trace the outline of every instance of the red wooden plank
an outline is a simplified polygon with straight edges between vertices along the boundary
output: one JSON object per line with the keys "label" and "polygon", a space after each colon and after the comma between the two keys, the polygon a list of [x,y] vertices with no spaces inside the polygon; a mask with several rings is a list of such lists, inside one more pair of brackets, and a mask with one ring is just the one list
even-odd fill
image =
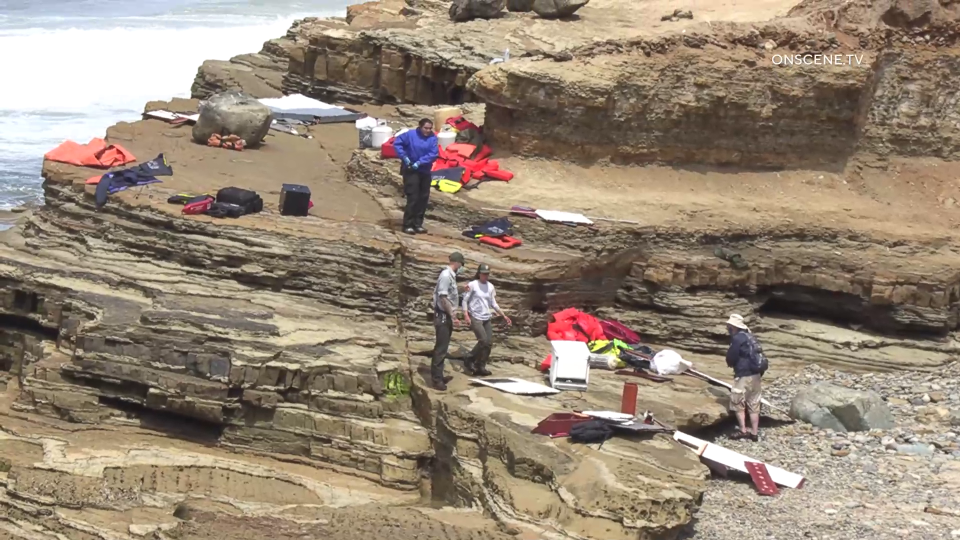
{"label": "red wooden plank", "polygon": [[762,495],[773,496],[779,494],[779,490],[770,475],[764,463],[756,462],[752,462],[746,461],[744,465],[748,471],[758,491]]}
{"label": "red wooden plank", "polygon": [[624,383],[621,401],[621,413],[627,414],[632,416],[636,415],[637,400],[638,394],[638,387],[636,383]]}

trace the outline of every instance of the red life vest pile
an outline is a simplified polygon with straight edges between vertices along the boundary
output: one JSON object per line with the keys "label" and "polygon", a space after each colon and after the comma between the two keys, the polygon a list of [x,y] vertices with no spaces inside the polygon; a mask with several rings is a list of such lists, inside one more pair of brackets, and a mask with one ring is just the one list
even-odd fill
{"label": "red life vest pile", "polygon": [[[590,344],[596,341],[604,341],[621,340],[631,344],[640,342],[640,336],[617,321],[607,320],[599,320],[574,308],[569,308],[554,314],[547,326],[547,338],[551,341],[578,341]],[[546,359],[541,363],[540,369],[545,371],[549,368],[552,361],[552,355],[548,355]]]}
{"label": "red life vest pile", "polygon": [[548,325],[547,332],[548,339],[552,341],[579,341],[587,343],[598,340],[604,340],[606,337],[600,324],[597,319],[574,308],[568,308],[553,315],[552,320]]}
{"label": "red life vest pile", "polygon": [[[432,171],[458,167],[465,168],[461,182],[465,185],[471,180],[489,179],[504,181],[509,181],[515,176],[512,172],[500,169],[499,161],[489,159],[493,152],[491,148],[485,143],[477,149],[477,145],[462,143],[451,143],[445,148],[439,148],[439,157],[433,164]],[[469,129],[481,131],[481,129],[461,116],[447,119],[446,123],[458,131]],[[394,145],[395,136],[381,146],[381,156],[386,159],[398,157]]]}

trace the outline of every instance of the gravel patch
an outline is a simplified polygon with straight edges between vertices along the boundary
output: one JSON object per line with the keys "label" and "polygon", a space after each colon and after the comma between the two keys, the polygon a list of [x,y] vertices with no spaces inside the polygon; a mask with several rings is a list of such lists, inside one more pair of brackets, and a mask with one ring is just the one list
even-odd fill
{"label": "gravel patch", "polygon": [[810,366],[801,373],[777,379],[764,388],[764,396],[775,405],[788,409],[793,396],[801,386],[821,382],[876,392],[889,404],[897,425],[894,429],[839,433],[799,423],[763,428],[759,442],[734,441],[721,434],[714,443],[807,477],[805,485],[798,490],[784,488],[774,497],[759,496],[748,477],[712,478],[696,520],[682,538],[707,540],[852,539],[960,539],[960,364],[954,363],[938,373],[913,372],[850,374]]}

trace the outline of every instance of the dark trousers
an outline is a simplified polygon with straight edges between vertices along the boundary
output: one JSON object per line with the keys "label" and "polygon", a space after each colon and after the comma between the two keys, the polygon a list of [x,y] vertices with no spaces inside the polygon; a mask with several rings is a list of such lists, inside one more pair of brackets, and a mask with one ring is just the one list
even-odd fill
{"label": "dark trousers", "polygon": [[478,342],[468,355],[466,364],[469,370],[471,367],[473,371],[483,370],[488,362],[492,347],[492,342],[493,334],[491,320],[482,321],[475,318],[471,318],[471,329],[474,333]]}
{"label": "dark trousers", "polygon": [[401,171],[406,202],[403,219],[403,229],[422,227],[430,196],[431,182],[431,174],[429,170],[416,170],[404,167]]}
{"label": "dark trousers", "polygon": [[436,338],[431,367],[431,375],[433,382],[442,382],[444,377],[444,368],[453,330],[453,320],[445,313],[436,313],[434,322],[436,333]]}

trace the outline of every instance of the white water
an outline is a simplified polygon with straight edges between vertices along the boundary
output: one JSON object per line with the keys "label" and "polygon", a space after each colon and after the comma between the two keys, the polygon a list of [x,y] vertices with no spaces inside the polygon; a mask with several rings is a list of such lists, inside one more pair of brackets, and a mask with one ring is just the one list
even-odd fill
{"label": "white water", "polygon": [[206,59],[226,59],[239,54],[259,51],[264,41],[282,36],[297,17],[342,15],[349,0],[312,0],[299,2],[279,0],[173,0],[145,3],[134,0],[100,0],[96,2],[52,0],[0,1],[0,73],[4,74],[0,86],[0,210],[42,201],[39,172],[43,154],[66,139],[84,142],[103,135],[107,127],[119,121],[138,119],[146,101],[188,96],[199,65]]}

